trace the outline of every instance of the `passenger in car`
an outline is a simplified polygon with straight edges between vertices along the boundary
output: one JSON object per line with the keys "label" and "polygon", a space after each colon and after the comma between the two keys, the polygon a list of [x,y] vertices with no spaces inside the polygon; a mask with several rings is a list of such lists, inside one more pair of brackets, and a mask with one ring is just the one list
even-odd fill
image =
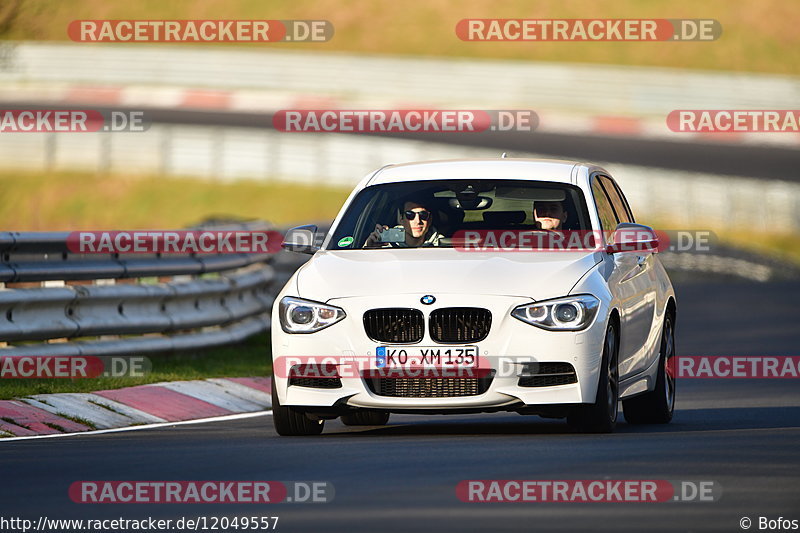
{"label": "passenger in car", "polygon": [[437,231],[433,224],[433,212],[427,207],[426,202],[409,200],[404,202],[398,210],[398,224],[393,229],[404,230],[406,240],[402,242],[381,242],[381,234],[390,228],[386,225],[377,224],[375,230],[368,236],[363,248],[414,247],[438,246],[443,235]]}
{"label": "passenger in car", "polygon": [[567,219],[567,213],[561,201],[536,201],[533,207],[533,215],[539,229],[548,230],[561,230],[563,225]]}

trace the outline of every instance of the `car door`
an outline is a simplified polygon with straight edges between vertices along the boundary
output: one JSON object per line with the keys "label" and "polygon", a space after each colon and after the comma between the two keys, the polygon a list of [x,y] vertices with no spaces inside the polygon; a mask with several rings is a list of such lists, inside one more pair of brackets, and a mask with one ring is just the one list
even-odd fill
{"label": "car door", "polygon": [[[657,355],[660,347],[660,329],[656,319],[657,315],[658,277],[654,263],[656,259],[653,252],[630,252],[637,257],[637,263],[642,265],[642,273],[641,280],[643,288],[646,292],[641,314],[636,319],[641,321],[642,335],[640,353],[634,356],[633,373],[641,371],[650,366]],[[619,213],[627,213],[630,222],[635,222],[633,213],[622,191],[617,183],[605,176],[600,176],[600,180],[608,194],[615,211]]]}
{"label": "car door", "polygon": [[[650,333],[655,305],[655,286],[650,252],[633,251],[616,253],[608,257],[613,263],[613,268],[608,280],[609,288],[619,301],[620,322],[619,367],[620,378],[624,378],[635,374],[646,367],[647,343]],[[604,232],[612,232],[620,222],[633,222],[631,214],[614,189],[614,184],[607,176],[595,175],[592,182],[593,193]]]}

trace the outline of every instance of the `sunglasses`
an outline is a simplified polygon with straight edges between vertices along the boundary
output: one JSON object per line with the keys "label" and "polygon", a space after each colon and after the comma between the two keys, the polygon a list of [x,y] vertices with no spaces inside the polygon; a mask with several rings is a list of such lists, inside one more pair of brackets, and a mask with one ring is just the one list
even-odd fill
{"label": "sunglasses", "polygon": [[421,221],[427,221],[431,216],[431,212],[426,210],[421,211],[417,211],[407,210],[404,214],[406,219],[410,221],[415,219],[418,214]]}

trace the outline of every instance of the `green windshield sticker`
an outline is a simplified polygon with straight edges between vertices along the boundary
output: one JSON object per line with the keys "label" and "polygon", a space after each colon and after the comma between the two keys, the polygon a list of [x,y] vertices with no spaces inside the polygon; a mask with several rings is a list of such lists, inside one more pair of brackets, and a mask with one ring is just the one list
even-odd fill
{"label": "green windshield sticker", "polygon": [[348,237],[344,237],[338,241],[338,246],[340,247],[344,247],[348,246],[354,242],[354,238],[350,236],[346,236]]}

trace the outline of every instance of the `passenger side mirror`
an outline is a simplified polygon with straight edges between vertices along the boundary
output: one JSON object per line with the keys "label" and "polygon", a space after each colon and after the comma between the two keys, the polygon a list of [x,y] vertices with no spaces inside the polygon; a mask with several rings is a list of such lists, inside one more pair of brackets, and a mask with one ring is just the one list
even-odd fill
{"label": "passenger side mirror", "polygon": [[300,253],[313,254],[320,249],[316,242],[316,236],[318,229],[316,225],[305,225],[293,228],[287,231],[282,244],[282,248],[291,251]]}
{"label": "passenger side mirror", "polygon": [[606,252],[610,254],[621,252],[630,252],[632,251],[656,253],[658,250],[659,240],[655,231],[651,228],[645,225],[630,223],[620,223],[616,228],[606,246]]}

